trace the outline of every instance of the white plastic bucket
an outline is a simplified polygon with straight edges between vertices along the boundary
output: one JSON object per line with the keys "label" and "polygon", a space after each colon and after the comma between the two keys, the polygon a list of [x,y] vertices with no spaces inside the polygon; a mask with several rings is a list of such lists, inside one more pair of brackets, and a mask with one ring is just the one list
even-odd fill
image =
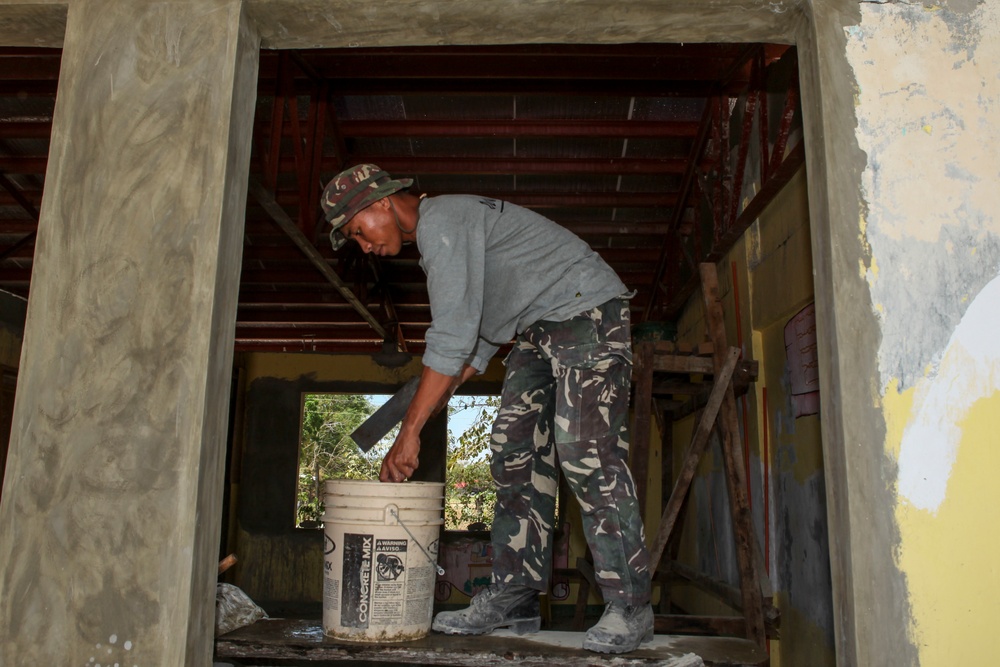
{"label": "white plastic bucket", "polygon": [[323,630],[325,634],[338,639],[365,642],[396,642],[422,638],[429,633],[432,619],[440,531],[443,524],[444,484],[431,482],[382,483],[375,481],[329,480],[325,482]]}

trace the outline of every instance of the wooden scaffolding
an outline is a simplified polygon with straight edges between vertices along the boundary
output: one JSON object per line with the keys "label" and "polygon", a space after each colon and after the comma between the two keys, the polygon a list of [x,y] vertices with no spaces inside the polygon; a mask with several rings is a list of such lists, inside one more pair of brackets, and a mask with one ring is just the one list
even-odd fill
{"label": "wooden scaffolding", "polygon": [[[668,342],[638,342],[635,346],[632,451],[633,470],[648,469],[650,461],[650,426],[653,415],[660,419],[660,432],[664,434],[663,470],[664,488],[673,487],[658,524],[646,530],[657,535],[650,549],[654,582],[660,586],[661,596],[656,622],[656,633],[688,633],[743,636],[763,647],[768,637],[776,638],[778,616],[772,604],[771,588],[753,526],[747,491],[744,455],[739,446],[740,439],[735,397],[745,392],[757,376],[757,362],[741,360],[741,351],[727,343],[715,264],[707,263],[700,265],[707,342],[697,346],[681,346]],[[719,434],[739,576],[739,588],[676,562],[684,508],[699,462],[707,451],[713,429]],[[724,601],[742,616],[696,616],[671,613],[670,584],[680,578]],[[700,409],[701,413],[677,473],[672,466],[671,421]],[[686,394],[692,398],[682,404],[676,401],[654,411],[660,396]],[[645,508],[646,475],[636,475],[637,495]],[[691,381],[700,375],[704,382]]]}

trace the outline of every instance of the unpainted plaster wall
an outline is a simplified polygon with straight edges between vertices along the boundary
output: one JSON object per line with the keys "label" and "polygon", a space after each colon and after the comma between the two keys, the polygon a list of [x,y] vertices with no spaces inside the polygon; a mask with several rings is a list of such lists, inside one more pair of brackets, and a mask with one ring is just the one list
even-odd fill
{"label": "unpainted plaster wall", "polygon": [[34,261],[4,495],[0,508],[0,664],[74,664],[92,657],[132,664],[205,664],[211,654],[226,407],[225,379],[230,374],[259,43],[238,2],[218,0],[164,4],[95,0],[70,7]]}

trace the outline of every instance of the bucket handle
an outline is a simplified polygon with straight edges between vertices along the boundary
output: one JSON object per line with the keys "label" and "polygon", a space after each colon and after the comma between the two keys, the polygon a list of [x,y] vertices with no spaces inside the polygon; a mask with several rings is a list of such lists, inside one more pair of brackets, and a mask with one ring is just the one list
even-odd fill
{"label": "bucket handle", "polygon": [[425,548],[419,542],[410,530],[399,517],[398,509],[395,505],[391,504],[386,507],[387,513],[386,524],[391,525],[387,515],[391,515],[395,520],[405,531],[422,552],[429,562],[435,569],[438,575],[444,575],[446,570],[438,564],[436,560],[432,558]]}

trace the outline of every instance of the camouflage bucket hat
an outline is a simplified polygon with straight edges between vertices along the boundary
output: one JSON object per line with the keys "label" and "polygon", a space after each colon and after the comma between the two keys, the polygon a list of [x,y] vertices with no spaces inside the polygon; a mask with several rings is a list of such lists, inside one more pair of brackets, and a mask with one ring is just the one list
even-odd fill
{"label": "camouflage bucket hat", "polygon": [[412,178],[394,179],[386,172],[374,164],[359,164],[343,171],[332,179],[325,188],[321,198],[321,205],[326,220],[331,224],[330,241],[334,250],[340,249],[348,240],[339,230],[353,218],[353,216],[374,202],[401,190],[408,188],[412,185]]}

